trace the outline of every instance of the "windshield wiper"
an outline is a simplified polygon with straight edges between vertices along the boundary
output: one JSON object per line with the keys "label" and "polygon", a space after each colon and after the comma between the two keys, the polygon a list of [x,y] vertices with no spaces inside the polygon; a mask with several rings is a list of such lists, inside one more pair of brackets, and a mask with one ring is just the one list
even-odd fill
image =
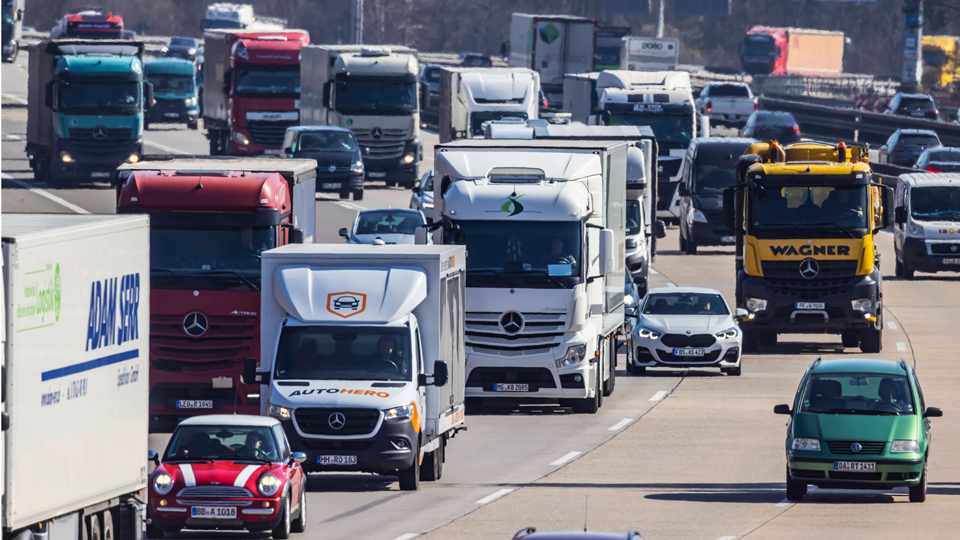
{"label": "windshield wiper", "polygon": [[181,284],[184,288],[190,288],[186,282],[174,271],[169,269],[159,268],[151,268],[150,270],[151,274],[158,272],[164,272],[168,273],[173,276],[175,280]]}
{"label": "windshield wiper", "polygon": [[229,270],[205,270],[201,271],[191,272],[191,275],[233,275],[239,278],[249,286],[253,290],[259,291],[260,287],[237,271]]}
{"label": "windshield wiper", "polygon": [[816,222],[814,223],[801,223],[801,225],[819,227],[823,226],[827,226],[832,227],[844,233],[849,236],[849,238],[855,239],[858,238],[854,233],[841,225],[831,222]]}
{"label": "windshield wiper", "polygon": [[563,283],[555,277],[551,275],[546,271],[537,269],[531,269],[529,270],[523,270],[522,272],[518,272],[515,274],[534,274],[541,275],[546,277],[560,288],[567,288]]}
{"label": "windshield wiper", "polygon": [[827,409],[829,410],[817,411],[807,411],[810,412],[814,412],[818,414],[850,414],[873,415],[899,415],[899,412],[861,409]]}

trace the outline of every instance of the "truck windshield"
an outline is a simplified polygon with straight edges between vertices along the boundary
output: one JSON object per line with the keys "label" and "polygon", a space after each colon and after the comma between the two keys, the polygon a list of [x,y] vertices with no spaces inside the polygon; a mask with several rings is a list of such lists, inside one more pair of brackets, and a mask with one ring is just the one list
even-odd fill
{"label": "truck windshield", "polygon": [[820,375],[814,375],[806,386],[800,409],[800,413],[833,414],[887,415],[914,414],[914,402],[912,392],[905,376],[899,375],[868,373],[831,373]]}
{"label": "truck windshield", "polygon": [[236,68],[236,94],[246,97],[299,97],[301,84],[299,65],[275,65],[271,66],[263,65],[244,65]]}
{"label": "truck windshield", "polygon": [[773,38],[769,36],[754,35],[752,36],[746,36],[742,45],[741,54],[744,56],[774,56],[776,49],[775,43]]}
{"label": "truck windshield", "polygon": [[927,221],[960,221],[960,187],[946,186],[933,186],[929,187],[910,188],[910,204],[911,216],[915,219]]}
{"label": "truck windshield", "polygon": [[193,425],[178,427],[172,436],[163,458],[164,462],[222,460],[241,461],[245,460],[279,462],[279,455],[276,442],[271,429],[265,426],[235,426]]}
{"label": "truck windshield", "polygon": [[153,84],[155,94],[159,95],[166,94],[175,94],[180,95],[193,94],[195,91],[195,79],[193,75],[159,73],[157,74],[148,74],[148,81]]}
{"label": "truck windshield", "polygon": [[282,380],[297,379],[304,380],[410,381],[414,372],[409,329],[405,327],[333,327],[311,326],[286,326],[282,331],[278,345],[275,366],[275,379]]}
{"label": "truck windshield", "polygon": [[755,189],[751,190],[750,215],[751,233],[773,233],[776,238],[810,237],[833,238],[840,237],[859,238],[866,234],[869,223],[866,185],[853,186],[780,186]]}
{"label": "truck windshield", "polygon": [[641,215],[641,201],[635,200],[627,200],[626,225],[626,235],[631,236],[639,234],[642,232],[643,226]]}
{"label": "truck windshield", "polygon": [[141,85],[136,82],[125,82],[105,84],[101,82],[70,82],[62,81],[59,87],[59,104],[60,112],[67,114],[110,114],[118,112],[138,112],[140,104]]}
{"label": "truck windshield", "polygon": [[199,227],[190,224],[180,227],[165,227],[151,226],[150,237],[151,278],[156,287],[170,289],[202,288],[212,290],[260,290],[260,261],[262,252],[276,247],[276,227]]}
{"label": "truck windshield", "polygon": [[527,120],[528,116],[526,112],[512,111],[486,111],[482,112],[476,112],[471,114],[471,133],[472,137],[479,138],[483,138],[483,123],[489,121],[497,121],[507,117],[520,118]]}
{"label": "truck windshield", "polygon": [[659,145],[663,147],[680,148],[687,148],[693,136],[693,118],[692,114],[676,115],[659,115],[645,114],[611,113],[606,124],[615,126],[622,125],[650,126]]}
{"label": "truck windshield", "polygon": [[417,112],[417,82],[403,78],[381,77],[338,77],[336,85],[336,110],[343,113],[352,114],[387,115],[411,115]]}
{"label": "truck windshield", "polygon": [[581,226],[579,221],[561,222],[539,221],[458,221],[461,234],[456,235],[467,248],[467,286],[502,288],[572,288],[581,281]]}

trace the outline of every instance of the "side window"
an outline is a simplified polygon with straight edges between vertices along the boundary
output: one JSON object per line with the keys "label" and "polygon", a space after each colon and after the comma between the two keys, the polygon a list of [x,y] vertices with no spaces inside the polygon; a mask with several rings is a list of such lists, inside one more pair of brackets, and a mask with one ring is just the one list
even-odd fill
{"label": "side window", "polygon": [[288,460],[290,456],[290,448],[288,444],[287,439],[283,430],[280,425],[274,425],[273,429],[278,442],[281,459],[284,461]]}
{"label": "side window", "polygon": [[810,372],[809,369],[801,380],[800,384],[798,387],[793,406],[793,411],[797,411],[802,405],[801,401],[805,388],[805,386],[810,376]]}
{"label": "side window", "polygon": [[424,373],[423,364],[419,328],[417,328],[415,332],[415,340],[417,367],[417,373]]}
{"label": "side window", "polygon": [[916,377],[915,372],[911,372],[911,378],[917,390],[917,392],[920,401],[919,406],[919,411],[922,415],[926,408],[925,403],[921,387],[920,387],[918,379]]}
{"label": "side window", "polygon": [[709,97],[710,85],[708,84],[703,90],[701,94],[701,97],[705,97],[703,98]]}
{"label": "side window", "polygon": [[285,134],[282,148],[289,148],[294,146],[294,142],[296,135],[296,131],[288,130]]}

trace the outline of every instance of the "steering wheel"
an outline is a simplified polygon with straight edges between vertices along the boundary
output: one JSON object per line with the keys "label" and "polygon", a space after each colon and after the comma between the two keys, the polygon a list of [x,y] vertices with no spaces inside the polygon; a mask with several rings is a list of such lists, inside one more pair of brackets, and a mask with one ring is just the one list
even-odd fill
{"label": "steering wheel", "polygon": [[901,407],[897,404],[892,402],[882,402],[877,405],[874,410],[886,412],[894,412],[898,413],[902,411]]}
{"label": "steering wheel", "polygon": [[380,359],[375,363],[371,366],[371,370],[377,373],[383,373],[392,370],[399,374],[400,374],[400,370],[399,365],[392,360],[384,359]]}

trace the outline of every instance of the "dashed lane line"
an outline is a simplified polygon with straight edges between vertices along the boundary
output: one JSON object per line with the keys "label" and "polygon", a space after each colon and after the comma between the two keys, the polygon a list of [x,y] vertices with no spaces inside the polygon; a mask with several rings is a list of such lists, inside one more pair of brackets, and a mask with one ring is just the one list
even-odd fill
{"label": "dashed lane line", "polygon": [[508,494],[515,490],[512,488],[504,488],[475,502],[475,504],[483,505],[494,501]]}
{"label": "dashed lane line", "polygon": [[724,536],[722,537],[721,537],[717,540],[734,540],[738,537],[734,536]]}
{"label": "dashed lane line", "polygon": [[580,455],[582,452],[571,452],[556,460],[550,463],[550,465],[558,466],[563,464]]}
{"label": "dashed lane line", "polygon": [[634,420],[631,418],[625,418],[619,422],[609,428],[608,427],[608,431],[617,431],[621,429]]}
{"label": "dashed lane line", "polygon": [[665,391],[659,391],[653,395],[649,400],[650,401],[659,401],[664,398],[667,394],[667,392]]}
{"label": "dashed lane line", "polygon": [[897,324],[891,321],[888,321],[887,324],[888,328],[893,331],[896,331],[897,329]]}
{"label": "dashed lane line", "polygon": [[421,535],[418,533],[407,533],[402,535],[395,538],[394,540],[410,540],[419,536]]}
{"label": "dashed lane line", "polygon": [[18,103],[19,104],[23,105],[27,105],[28,101],[26,99],[10,94],[5,93],[1,95],[4,98],[9,99]]}
{"label": "dashed lane line", "polygon": [[191,153],[187,152],[165,145],[151,141],[145,139],[144,144],[175,154],[182,155],[191,155]]}
{"label": "dashed lane line", "polygon": [[19,186],[24,189],[31,191],[56,203],[69,209],[78,214],[90,214],[90,212],[44,190],[19,179],[14,178],[6,174],[2,174],[2,178],[11,182]]}
{"label": "dashed lane line", "polygon": [[898,351],[906,351],[906,344],[903,342],[897,342],[896,345]]}

